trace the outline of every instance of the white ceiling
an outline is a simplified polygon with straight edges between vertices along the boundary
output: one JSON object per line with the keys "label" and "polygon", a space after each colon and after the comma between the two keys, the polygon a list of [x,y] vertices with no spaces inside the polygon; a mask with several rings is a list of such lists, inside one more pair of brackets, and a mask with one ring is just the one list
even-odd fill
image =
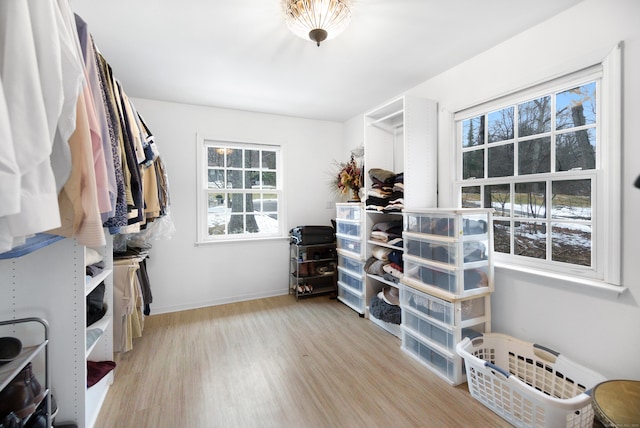
{"label": "white ceiling", "polygon": [[360,0],[355,4],[351,24],[341,36],[317,46],[290,33],[282,18],[280,0],[70,0],[74,11],[86,21],[98,48],[109,62],[129,95],[135,97],[228,108],[342,122],[383,102],[580,2],[575,0]]}

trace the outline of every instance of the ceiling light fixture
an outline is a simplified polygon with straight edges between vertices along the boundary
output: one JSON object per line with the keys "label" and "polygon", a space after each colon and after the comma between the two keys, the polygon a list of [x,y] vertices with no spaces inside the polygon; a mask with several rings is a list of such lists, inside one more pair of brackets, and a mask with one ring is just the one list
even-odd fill
{"label": "ceiling light fixture", "polygon": [[285,14],[285,20],[290,30],[296,35],[305,39],[310,39],[315,42],[319,46],[322,41],[331,39],[339,35],[345,29],[349,22],[351,17],[351,0],[282,0]]}

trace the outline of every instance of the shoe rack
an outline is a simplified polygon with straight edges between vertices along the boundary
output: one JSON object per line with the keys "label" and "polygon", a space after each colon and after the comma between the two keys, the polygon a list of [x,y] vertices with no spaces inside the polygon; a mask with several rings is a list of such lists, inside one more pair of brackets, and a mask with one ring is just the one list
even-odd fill
{"label": "shoe rack", "polygon": [[[49,326],[45,319],[37,318],[23,318],[14,320],[0,321],[0,336],[7,337],[15,337],[21,341],[23,345],[20,353],[15,359],[0,366],[0,397],[3,401],[2,408],[11,411],[12,417],[20,420],[20,426],[30,426],[30,419],[38,409],[44,408],[47,427],[51,426],[50,374],[48,353],[49,331]],[[32,367],[37,364],[41,365],[40,369],[44,374],[41,378],[44,384],[42,385],[33,374]],[[30,343],[26,338],[30,336],[34,337],[34,342]],[[0,414],[0,422],[4,416]],[[40,331],[34,331],[41,327]]]}
{"label": "shoe rack", "polygon": [[333,241],[332,243],[308,245],[303,245],[292,243],[290,244],[289,293],[295,295],[297,301],[301,297],[315,296],[329,294],[336,295],[336,245]]}

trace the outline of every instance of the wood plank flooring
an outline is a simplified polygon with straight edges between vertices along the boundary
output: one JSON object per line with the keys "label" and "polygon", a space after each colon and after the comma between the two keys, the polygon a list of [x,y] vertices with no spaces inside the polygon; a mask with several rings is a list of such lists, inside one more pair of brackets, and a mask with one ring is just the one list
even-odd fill
{"label": "wood plank flooring", "polygon": [[143,337],[135,340],[133,351],[117,355],[115,378],[97,421],[96,428],[163,427],[179,428],[220,427],[262,428],[315,427],[506,427],[510,425],[470,396],[466,384],[453,388],[401,350],[399,339],[380,328],[337,301],[324,297],[296,300],[291,296],[282,296],[180,312],[146,317]]}

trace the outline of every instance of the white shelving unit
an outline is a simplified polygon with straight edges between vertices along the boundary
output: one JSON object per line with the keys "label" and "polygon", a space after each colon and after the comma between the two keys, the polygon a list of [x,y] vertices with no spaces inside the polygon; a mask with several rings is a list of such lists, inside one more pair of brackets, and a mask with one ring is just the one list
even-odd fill
{"label": "white shelving unit", "polygon": [[[437,105],[436,101],[407,96],[401,96],[365,114],[364,168],[381,168],[397,173],[403,172],[405,185],[404,198],[404,209],[431,207],[437,207]],[[371,182],[365,170],[365,189],[371,189]]]}
{"label": "white shelving unit", "polygon": [[[112,267],[112,238],[107,234],[107,244],[101,248],[96,248],[103,256],[105,268],[101,274],[87,282],[85,278],[85,247],[72,239],[52,239],[50,244],[31,252],[20,253],[13,257],[0,259],[0,295],[4,296],[0,303],[0,319],[5,320],[33,317],[45,319],[49,325],[49,358],[51,370],[50,387],[58,406],[57,422],[74,422],[80,427],[92,427],[109,386],[113,381],[113,371],[92,388],[87,388],[87,361],[113,360],[113,325],[112,320],[113,298]],[[105,285],[105,301],[107,305],[107,314],[91,327],[100,327],[104,332],[89,350],[86,345],[86,295],[103,281]],[[39,379],[43,375],[42,367],[34,364],[34,372]],[[26,332],[28,342],[35,332]]]}
{"label": "white shelving unit", "polygon": [[[112,237],[107,235],[107,246],[100,248],[94,248],[102,254],[105,269],[100,273],[85,283],[85,299],[99,285],[104,282],[105,286],[104,301],[107,306],[107,311],[103,318],[86,327],[86,330],[98,328],[104,332],[91,346],[87,347],[85,334],[85,361],[112,361],[114,353],[113,332],[113,311],[114,305],[113,294],[113,252]],[[104,378],[90,388],[85,388],[85,426],[90,428],[94,425],[109,388],[114,380],[114,372],[110,371]],[[85,380],[87,376],[86,365],[85,365]]]}
{"label": "white shelving unit", "polygon": [[[420,207],[435,207],[437,203],[437,103],[433,101],[409,96],[401,96],[382,105],[365,114],[364,147],[365,189],[372,189],[372,183],[367,169],[378,168],[404,174],[404,209]],[[397,283],[385,280],[379,276],[367,274],[365,278],[364,297],[367,307],[365,316],[394,335],[400,336],[399,326],[376,319],[370,316],[368,309],[371,299],[387,286],[399,287]],[[366,209],[363,224],[365,237],[364,259],[371,257],[373,248],[386,245],[368,238],[374,224],[384,221],[402,221],[402,215],[398,212],[388,213]],[[402,247],[389,247],[402,252]]]}

